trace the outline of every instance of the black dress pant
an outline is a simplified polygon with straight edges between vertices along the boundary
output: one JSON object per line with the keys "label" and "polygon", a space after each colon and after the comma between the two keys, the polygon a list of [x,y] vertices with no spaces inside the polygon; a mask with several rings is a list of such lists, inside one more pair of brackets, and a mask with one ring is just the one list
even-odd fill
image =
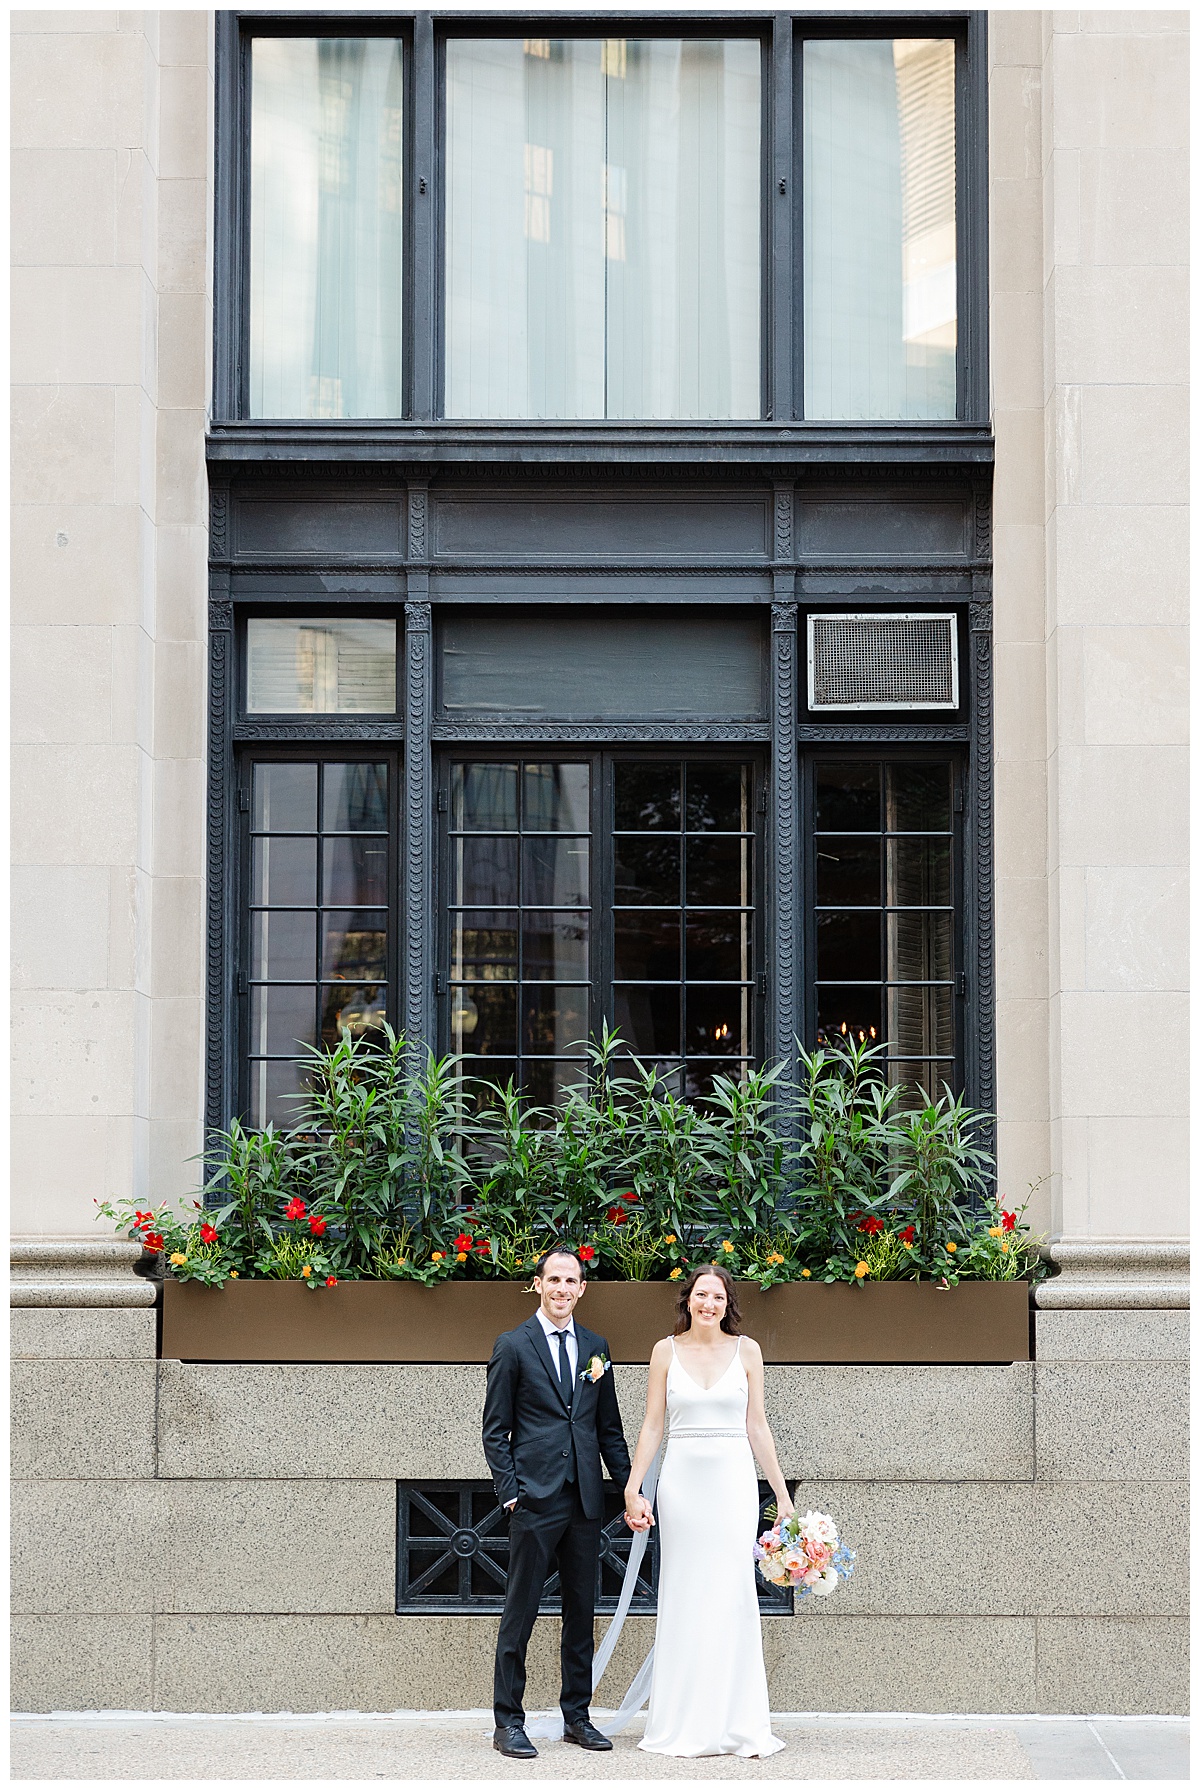
{"label": "black dress pant", "polygon": [[505,1604],[497,1641],[494,1688],[495,1721],[498,1727],[524,1722],[526,1651],[547,1576],[557,1567],[561,1584],[562,1616],[560,1705],[565,1721],[586,1719],[591,1699],[591,1678],[594,1648],[594,1608],[601,1521],[585,1516],[575,1481],[570,1481],[544,1510],[534,1511],[519,1506],[511,1513],[509,1567]]}

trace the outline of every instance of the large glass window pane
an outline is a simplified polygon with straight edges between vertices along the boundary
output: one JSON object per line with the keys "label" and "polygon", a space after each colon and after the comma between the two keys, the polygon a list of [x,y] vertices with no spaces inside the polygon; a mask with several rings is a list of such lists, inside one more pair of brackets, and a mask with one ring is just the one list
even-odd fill
{"label": "large glass window pane", "polygon": [[955,45],[950,39],[807,40],[803,48],[803,143],[805,416],[828,420],[954,418],[956,411]]}
{"label": "large glass window pane", "polygon": [[382,37],[332,38],[262,37],[252,43],[250,289],[250,416],[270,418],[383,418],[402,414],[402,75],[400,42]]}
{"label": "large glass window pane", "polygon": [[246,702],[247,713],[395,713],[397,704],[396,663],[396,622],[389,620],[298,620],[251,617],[246,624],[247,683]]}
{"label": "large glass window pane", "polygon": [[757,39],[449,39],[446,62],[446,414],[455,418],[756,418],[761,412],[760,337],[760,47]]}

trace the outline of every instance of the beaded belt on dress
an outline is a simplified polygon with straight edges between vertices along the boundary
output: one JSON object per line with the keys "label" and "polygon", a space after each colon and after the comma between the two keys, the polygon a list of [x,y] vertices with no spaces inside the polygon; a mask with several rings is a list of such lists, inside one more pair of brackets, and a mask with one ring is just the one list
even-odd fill
{"label": "beaded belt on dress", "polygon": [[710,1429],[672,1429],[668,1435],[668,1441],[676,1439],[729,1438],[748,1439],[746,1430],[734,1428],[712,1428]]}

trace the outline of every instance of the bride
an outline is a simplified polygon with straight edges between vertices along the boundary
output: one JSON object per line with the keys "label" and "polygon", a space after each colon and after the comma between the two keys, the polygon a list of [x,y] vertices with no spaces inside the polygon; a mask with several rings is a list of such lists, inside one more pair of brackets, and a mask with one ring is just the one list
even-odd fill
{"label": "bride", "polygon": [[684,1757],[723,1754],[765,1757],[785,1744],[772,1735],[752,1548],[757,1536],[759,1511],[756,1456],[775,1492],[781,1518],[793,1511],[763,1407],[763,1357],[757,1342],[740,1335],[740,1314],[733,1280],[725,1269],[714,1264],[695,1270],[681,1288],[675,1333],[657,1343],[651,1356],[646,1411],[625,1493],[629,1525],[643,1527],[650,1513],[640,1487],[669,1424],[657,1493],[660,1532],[658,1607],[652,1685],[642,1750]]}

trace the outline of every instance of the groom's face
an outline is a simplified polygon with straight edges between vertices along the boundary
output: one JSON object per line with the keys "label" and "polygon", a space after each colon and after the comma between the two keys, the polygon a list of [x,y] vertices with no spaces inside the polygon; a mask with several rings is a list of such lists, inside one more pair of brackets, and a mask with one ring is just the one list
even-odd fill
{"label": "groom's face", "polygon": [[546,1262],[542,1276],[535,1278],[535,1286],[539,1293],[542,1309],[551,1321],[561,1327],[570,1316],[585,1288],[579,1264],[572,1255],[553,1255]]}

